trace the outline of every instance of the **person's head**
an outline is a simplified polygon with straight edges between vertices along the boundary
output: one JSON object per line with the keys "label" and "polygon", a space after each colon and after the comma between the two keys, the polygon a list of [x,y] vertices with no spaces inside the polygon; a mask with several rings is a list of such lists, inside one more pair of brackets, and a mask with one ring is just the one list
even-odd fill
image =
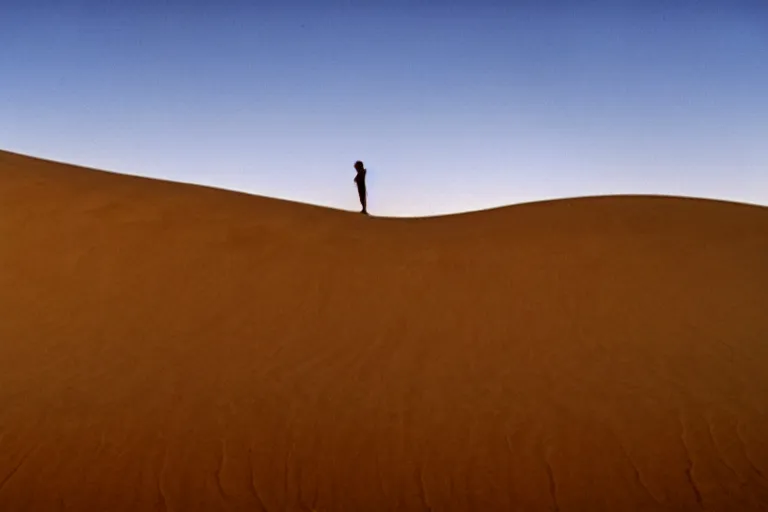
{"label": "person's head", "polygon": [[363,162],[358,160],[358,161],[355,162],[354,167],[358,172],[363,171],[364,169],[364,167]]}

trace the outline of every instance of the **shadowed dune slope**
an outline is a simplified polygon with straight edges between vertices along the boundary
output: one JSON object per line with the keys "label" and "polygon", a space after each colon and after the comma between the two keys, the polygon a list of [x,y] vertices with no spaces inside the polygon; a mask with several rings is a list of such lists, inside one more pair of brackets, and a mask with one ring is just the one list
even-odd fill
{"label": "shadowed dune slope", "polygon": [[419,219],[384,219],[225,191],[111,174],[0,152],[0,511],[102,510],[381,511],[387,510],[562,511],[684,510],[745,511],[768,509],[768,208],[694,199],[623,196],[550,201],[450,216]]}

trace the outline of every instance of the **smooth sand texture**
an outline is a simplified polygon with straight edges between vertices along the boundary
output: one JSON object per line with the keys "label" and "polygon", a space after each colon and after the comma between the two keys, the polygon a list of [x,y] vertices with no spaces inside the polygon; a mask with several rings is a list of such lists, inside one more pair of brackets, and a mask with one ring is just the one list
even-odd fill
{"label": "smooth sand texture", "polygon": [[499,510],[503,511],[768,510],[768,208],[713,201],[655,197],[604,197],[544,202],[460,215],[422,219],[384,219],[231,192],[104,173],[0,152],[0,511],[240,510],[245,511]]}

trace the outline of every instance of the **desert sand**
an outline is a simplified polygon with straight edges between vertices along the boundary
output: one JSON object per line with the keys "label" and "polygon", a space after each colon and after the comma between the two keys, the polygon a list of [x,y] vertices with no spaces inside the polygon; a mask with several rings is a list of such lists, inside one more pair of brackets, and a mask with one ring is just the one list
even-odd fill
{"label": "desert sand", "polygon": [[739,511],[768,510],[768,208],[720,201],[667,197],[618,196],[546,201],[458,215],[407,219],[382,218],[209,188],[119,175],[0,152],[0,511],[188,511],[193,510],[282,511]]}

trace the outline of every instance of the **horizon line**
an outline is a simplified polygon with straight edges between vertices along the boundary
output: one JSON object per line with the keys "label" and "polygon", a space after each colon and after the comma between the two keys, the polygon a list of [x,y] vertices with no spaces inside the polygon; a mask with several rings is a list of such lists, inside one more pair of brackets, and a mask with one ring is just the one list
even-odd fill
{"label": "horizon line", "polygon": [[[693,201],[703,201],[724,203],[751,207],[768,208],[768,204],[764,204],[713,197],[678,195],[658,193],[613,193],[611,194],[599,194],[576,196],[556,196],[514,203],[509,203],[477,209],[427,215],[401,216],[388,215],[382,216],[373,214],[369,216],[378,219],[431,219],[486,212],[521,206],[528,206],[546,203],[592,199],[623,198],[641,198],[674,199]],[[0,148],[0,153],[4,153],[38,161],[77,168],[88,171],[138,179],[185,186],[205,188],[209,190],[239,194],[256,198],[266,199],[343,213],[360,214],[355,210],[350,210],[328,205],[306,202],[284,197],[264,195],[241,189],[230,188],[209,184],[176,180],[129,173],[122,171],[103,169],[66,161],[32,155],[15,151]]]}

